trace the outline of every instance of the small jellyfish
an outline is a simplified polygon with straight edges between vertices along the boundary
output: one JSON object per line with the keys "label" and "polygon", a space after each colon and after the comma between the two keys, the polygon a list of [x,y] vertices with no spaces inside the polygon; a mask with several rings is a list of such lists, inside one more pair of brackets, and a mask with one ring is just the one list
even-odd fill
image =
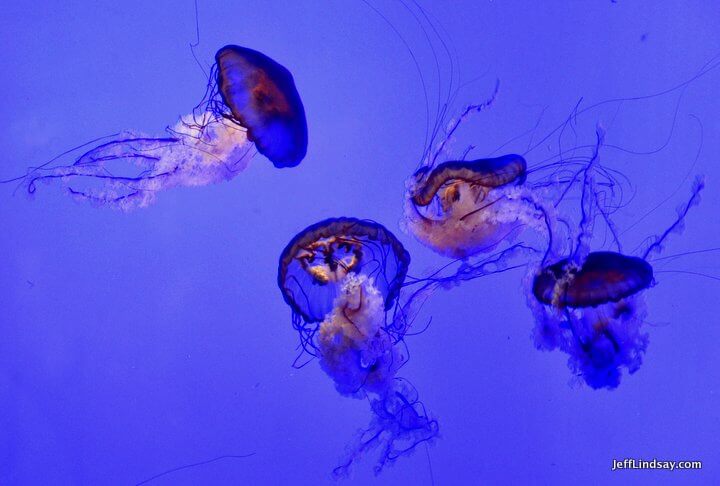
{"label": "small jellyfish", "polygon": [[375,469],[378,474],[386,464],[413,450],[417,444],[433,439],[438,433],[438,423],[425,412],[414,388],[396,375],[407,359],[403,339],[408,327],[404,311],[398,302],[411,257],[396,237],[382,225],[371,221],[343,217],[324,220],[307,228],[292,239],[281,254],[278,275],[278,283],[284,299],[292,310],[294,327],[299,333],[304,355],[318,358],[321,367],[333,381],[337,391],[344,396],[369,399],[374,417],[369,427],[360,432],[356,443],[349,447],[347,456],[334,472],[338,476],[343,476],[360,456],[375,448],[382,449]]}
{"label": "small jellyfish", "polygon": [[[582,216],[578,230],[577,246],[571,256],[540,267],[529,274],[526,285],[529,289],[528,304],[535,316],[534,340],[537,348],[543,350],[559,349],[569,355],[568,365],[574,374],[594,389],[613,389],[619,386],[623,368],[631,374],[639,370],[650,338],[642,328],[648,313],[642,292],[654,285],[654,271],[648,259],[650,254],[659,251],[669,234],[680,229],[689,209],[698,203],[700,192],[704,186],[702,179],[696,180],[690,200],[678,209],[678,217],[668,229],[654,239],[641,256],[624,255],[618,242],[618,251],[587,251],[592,234],[593,216],[591,180],[586,177],[583,192]],[[608,215],[599,208],[609,225]]]}
{"label": "small jellyfish", "polygon": [[[30,168],[24,176],[1,182],[22,181],[29,194],[35,194],[38,183],[61,182],[75,199],[124,210],[147,206],[154,202],[159,192],[178,186],[198,186],[230,180],[247,167],[256,150],[265,156],[277,167],[293,167],[305,157],[307,146],[307,131],[304,109],[291,75],[287,69],[258,51],[236,46],[226,46],[218,51],[203,101],[188,115],[182,116],[175,125],[166,129],[167,137],[154,137],[130,131],[99,139],[71,150],[40,166]],[[71,164],[57,164],[63,157],[94,143],[98,144],[74,158]]]}

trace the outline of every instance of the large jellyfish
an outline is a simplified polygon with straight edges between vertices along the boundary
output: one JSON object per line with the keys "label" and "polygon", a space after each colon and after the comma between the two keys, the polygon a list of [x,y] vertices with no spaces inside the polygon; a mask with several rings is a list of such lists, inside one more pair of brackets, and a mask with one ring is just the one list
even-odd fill
{"label": "large jellyfish", "polygon": [[643,292],[654,284],[654,272],[649,260],[650,254],[660,251],[667,237],[672,233],[680,230],[691,207],[698,204],[704,182],[700,177],[695,181],[689,201],[678,209],[678,216],[671,226],[661,234],[655,237],[640,256],[624,255],[618,242],[618,251],[589,251],[592,235],[593,221],[598,213],[602,214],[614,235],[615,230],[602,208],[594,207],[597,202],[592,186],[592,179],[586,172],[581,199],[582,216],[577,230],[577,244],[570,257],[560,259],[551,264],[542,266],[529,274],[526,283],[528,290],[528,303],[535,317],[534,340],[537,348],[543,350],[559,349],[569,355],[568,365],[574,375],[594,389],[614,389],[620,384],[623,367],[630,375],[640,368],[650,338],[643,328],[647,313]]}
{"label": "large jellyfish", "polygon": [[[75,198],[125,210],[147,206],[154,202],[159,191],[179,186],[198,186],[230,180],[245,169],[256,150],[266,157],[278,168],[296,166],[305,157],[307,146],[307,129],[304,109],[290,71],[262,53],[244,47],[228,45],[217,52],[204,99],[190,114],[182,117],[176,125],[167,128],[168,137],[153,137],[130,131],[97,140],[103,141],[76,157],[71,164],[57,166],[56,161],[75,151],[70,151],[38,167],[30,168],[25,176],[7,182],[22,180],[30,194],[35,193],[39,183],[59,180]],[[98,141],[80,146],[78,150]]]}
{"label": "large jellyfish", "polygon": [[398,295],[407,274],[410,256],[394,235],[380,224],[370,221],[344,217],[324,220],[307,228],[290,241],[280,256],[278,283],[284,299],[292,309],[294,326],[299,333],[304,352],[318,358],[322,369],[331,377],[338,392],[345,396],[369,399],[373,415],[371,425],[359,433],[356,442],[349,446],[347,456],[334,472],[338,476],[346,475],[353,461],[373,448],[380,448],[380,456],[375,468],[377,474],[388,463],[413,450],[420,443],[432,440],[438,433],[438,424],[425,410],[411,384],[396,375],[407,359],[402,340],[409,326],[398,303]]}

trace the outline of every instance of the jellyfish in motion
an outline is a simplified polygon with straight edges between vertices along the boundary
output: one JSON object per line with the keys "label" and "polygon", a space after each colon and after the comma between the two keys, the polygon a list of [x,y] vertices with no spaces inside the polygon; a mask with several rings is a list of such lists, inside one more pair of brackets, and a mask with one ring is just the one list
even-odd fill
{"label": "jellyfish in motion", "polygon": [[421,242],[440,254],[454,258],[464,258],[492,250],[505,240],[512,240],[524,229],[530,227],[546,235],[550,209],[524,185],[526,174],[526,161],[521,155],[510,154],[501,157],[468,161],[450,161],[442,163],[431,169],[424,167],[417,171],[409,183],[405,206],[406,225],[412,234]]}
{"label": "jellyfish in motion", "polygon": [[[419,167],[406,182],[403,226],[420,242],[439,254],[453,258],[464,259],[493,251],[503,242],[510,243],[528,229],[532,232],[536,247],[549,249],[553,243],[551,239],[558,221],[552,197],[562,185],[572,184],[575,179],[569,175],[560,178],[557,171],[552,175],[528,180],[529,175],[541,174],[550,165],[556,169],[587,163],[589,159],[566,160],[564,165],[555,163],[530,170],[524,156],[517,154],[471,160],[465,159],[473,147],[468,147],[460,158],[450,156],[449,147],[456,131],[472,114],[482,111],[493,103],[498,88],[496,84],[495,93],[482,104],[468,106],[455,121],[451,122],[435,150],[427,148]],[[439,159],[447,157],[446,161],[438,163]]]}
{"label": "jellyfish in motion", "polygon": [[614,252],[593,252],[588,254],[580,266],[570,259],[564,259],[543,269],[535,276],[532,289],[534,298],[542,305],[550,308],[535,331],[536,344],[543,349],[561,348],[570,355],[569,366],[592,388],[616,388],[619,384],[623,365],[631,374],[638,370],[648,343],[648,336],[641,328],[647,313],[644,301],[639,294],[653,283],[653,268],[643,259]]}
{"label": "jellyfish in motion", "polygon": [[339,476],[345,475],[355,460],[372,449],[380,447],[380,456],[375,469],[378,474],[386,464],[413,450],[420,443],[432,440],[438,433],[438,424],[424,409],[413,386],[396,375],[407,359],[403,339],[409,325],[397,300],[409,266],[410,256],[396,237],[382,225],[371,221],[343,217],[324,220],[307,228],[290,241],[280,256],[278,283],[284,299],[292,310],[294,327],[299,332],[303,354],[318,358],[321,367],[333,380],[336,390],[344,396],[369,399],[374,417],[369,427],[360,432],[356,443],[349,448],[348,456],[334,472]]}
{"label": "jellyfish in motion", "polygon": [[230,180],[245,169],[257,150],[279,168],[296,166],[305,157],[307,146],[307,129],[304,109],[290,71],[260,52],[238,46],[225,46],[217,52],[204,99],[190,114],[182,116],[175,126],[166,128],[167,136],[153,137],[130,131],[103,138],[102,142],[76,157],[71,164],[63,164],[62,159],[76,150],[71,150],[43,165],[29,169],[26,175],[6,182],[22,180],[28,193],[35,194],[38,183],[60,181],[74,198],[125,210],[148,206],[154,202],[159,191],[179,186],[198,186]]}
{"label": "jellyfish in motion", "polygon": [[223,104],[216,113],[225,114],[224,105],[230,109],[229,119],[247,129],[247,138],[254,143],[258,151],[269,159],[277,167],[295,167],[306,155],[308,139],[307,125],[304,108],[290,72],[283,66],[260,52],[247,48],[234,45],[229,45],[220,49],[215,56],[217,69],[217,85]]}
{"label": "jellyfish in motion", "polygon": [[640,368],[650,337],[642,328],[648,313],[642,292],[654,285],[654,272],[648,256],[660,250],[669,234],[680,229],[691,207],[697,204],[704,184],[700,177],[694,185],[690,200],[678,210],[678,217],[669,228],[654,239],[641,256],[624,255],[618,243],[618,251],[588,251],[588,244],[592,231],[592,208],[589,204],[588,190],[584,195],[583,215],[578,233],[578,244],[572,255],[540,268],[530,274],[527,283],[530,288],[528,303],[536,319],[534,338],[537,348],[543,350],[559,349],[569,355],[568,365],[574,374],[594,389],[614,389],[620,384],[623,367],[631,374]]}

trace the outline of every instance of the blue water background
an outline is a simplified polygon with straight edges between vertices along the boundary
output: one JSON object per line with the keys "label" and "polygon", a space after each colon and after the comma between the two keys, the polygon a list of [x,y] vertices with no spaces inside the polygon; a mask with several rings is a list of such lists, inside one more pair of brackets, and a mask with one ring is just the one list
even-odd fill
{"label": "blue water background", "polygon": [[[226,454],[255,454],[248,458],[223,460],[165,476],[155,484],[325,484],[355,430],[371,419],[367,402],[340,397],[317,364],[293,370],[297,339],[275,281],[278,255],[291,236],[318,219],[343,215],[372,218],[396,232],[413,256],[411,271],[420,275],[444,261],[399,230],[403,185],[422,152],[427,119],[423,91],[413,59],[391,26],[362,2],[200,1],[198,59],[207,68],[217,47],[233,42],[265,52],[292,70],[307,111],[310,139],[307,159],[296,169],[277,170],[259,155],[242,175],[229,183],[163,192],[154,206],[128,214],[77,204],[54,186],[40,186],[33,201],[12,186],[0,186],[0,484],[133,484],[168,469]],[[719,282],[680,273],[659,273],[656,286],[647,292],[651,341],[643,367],[612,392],[570,387],[565,355],[535,351],[530,337],[532,319],[516,272],[479,280],[433,296],[421,315],[434,321],[425,333],[408,339],[412,361],[402,370],[440,422],[442,438],[373,478],[371,457],[359,462],[350,484],[464,484],[720,484],[720,355]],[[540,123],[535,140],[564,120],[582,97],[582,107],[606,99],[654,94],[689,79],[720,50],[720,12],[715,1],[606,2],[424,1],[423,8],[446,32],[463,84],[451,112],[488,97],[497,78],[501,89],[492,109],[475,117],[461,134],[456,149],[473,142],[481,156]],[[157,134],[200,101],[207,80],[187,47],[196,39],[193,1],[104,1],[9,2],[0,15],[1,178],[14,176],[82,142],[130,128]],[[601,153],[603,163],[625,173],[637,187],[633,200],[616,218],[628,252],[672,221],[674,208],[689,195],[689,172],[708,176],[702,204],[691,212],[684,234],[671,239],[667,254],[720,246],[720,70],[665,96],[608,105],[577,120],[578,139],[564,138],[566,145],[592,142],[596,123],[606,127],[608,143],[651,154],[636,156],[610,148]],[[433,122],[438,85],[433,54],[413,16],[397,2],[375,3],[412,49],[425,78]],[[610,471],[613,458],[704,460],[703,471]],[[720,254],[711,253],[676,261],[665,268],[720,275]],[[531,162],[558,152],[556,137],[529,158]],[[448,56],[437,50],[443,80],[449,73]],[[524,151],[528,137],[509,144],[506,151]],[[669,197],[665,203],[639,223],[635,221]]]}

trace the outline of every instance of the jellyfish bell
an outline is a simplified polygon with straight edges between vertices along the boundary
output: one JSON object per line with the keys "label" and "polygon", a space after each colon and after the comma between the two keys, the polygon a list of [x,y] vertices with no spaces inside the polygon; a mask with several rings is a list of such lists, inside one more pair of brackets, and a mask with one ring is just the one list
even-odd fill
{"label": "jellyfish bell", "polygon": [[231,119],[247,129],[248,140],[254,142],[259,152],[265,156],[278,168],[297,166],[306,155],[308,139],[307,126],[304,108],[290,71],[266,55],[252,49],[235,45],[228,45],[217,51],[215,58],[217,69],[217,87],[224,103],[230,111]]}
{"label": "jellyfish bell", "polygon": [[350,274],[363,274],[373,279],[373,284],[382,297],[385,309],[391,308],[395,302],[408,270],[410,256],[396,236],[379,223],[355,218],[342,217],[327,219],[307,227],[291,240],[281,254],[278,272],[278,285],[285,301],[297,316],[307,323],[321,322],[333,308],[333,304],[340,292],[344,279]]}
{"label": "jellyfish bell", "polygon": [[513,183],[520,184],[525,181],[525,175],[527,168],[527,163],[522,156],[515,154],[509,154],[496,158],[480,159],[472,161],[450,161],[442,163],[432,169],[425,167],[418,170],[414,175],[416,181],[409,194],[416,206],[426,206],[430,204],[440,189],[462,183],[487,190]]}
{"label": "jellyfish bell", "polygon": [[624,255],[616,252],[600,251],[589,253],[580,266],[568,257],[542,269],[535,277],[532,287],[533,294],[537,300],[545,304],[570,308],[593,307],[610,302],[617,302],[651,286],[653,281],[653,270],[651,265],[642,258]]}

